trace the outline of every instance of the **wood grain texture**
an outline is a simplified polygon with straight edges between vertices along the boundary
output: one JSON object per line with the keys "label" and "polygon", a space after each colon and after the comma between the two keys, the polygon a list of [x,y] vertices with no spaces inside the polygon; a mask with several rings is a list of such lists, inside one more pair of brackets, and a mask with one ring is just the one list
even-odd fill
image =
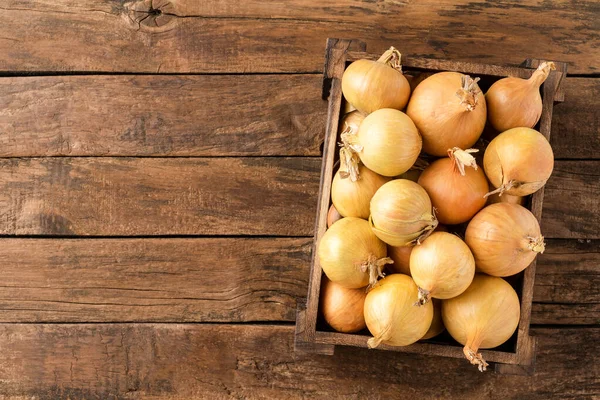
{"label": "wood grain texture", "polygon": [[[297,299],[304,299],[307,291],[312,243],[312,238],[196,238],[140,239],[10,239],[0,239],[0,264],[2,268],[2,282],[0,286],[0,322],[211,322],[294,321]],[[600,325],[600,297],[597,266],[600,261],[599,241],[581,243],[574,240],[547,240],[547,250],[538,261],[532,316],[532,324]]]}
{"label": "wood grain texture", "polygon": [[319,147],[323,139],[326,114],[326,103],[320,100],[321,77],[316,75],[226,76],[67,76],[2,78],[0,84],[0,157],[58,156],[279,156],[320,155]]}
{"label": "wood grain texture", "polygon": [[[600,395],[600,354],[597,339],[599,328],[577,329],[533,329],[539,340],[536,371],[534,376],[511,376],[479,372],[465,360],[421,356],[362,349],[337,348],[334,356],[294,356],[293,351],[293,326],[173,325],[0,325],[0,346],[3,356],[0,362],[0,373],[3,394],[7,396],[29,396],[39,399],[71,398],[160,399],[174,400],[195,398],[210,399],[250,398],[327,399],[401,398],[408,393],[418,393],[419,399],[523,399],[594,399]],[[564,346],[566,336],[571,346]]]}
{"label": "wood grain texture", "polygon": [[545,194],[543,207],[542,232],[549,237],[558,238],[595,239],[600,238],[600,200],[600,161],[559,161],[555,162],[554,170],[545,187]]}
{"label": "wood grain texture", "polygon": [[294,320],[297,298],[305,294],[311,239],[272,238],[230,239],[101,239],[95,240],[75,239],[0,239],[0,261],[3,279],[0,288],[0,321],[9,322],[191,322],[233,322]]}
{"label": "wood grain texture", "polygon": [[0,234],[16,235],[117,236],[146,235],[261,235],[306,236],[311,234],[316,204],[320,160],[316,158],[266,158],[74,158],[0,159]]}
{"label": "wood grain texture", "polygon": [[552,125],[551,144],[556,158],[589,159],[598,159],[600,155],[600,110],[600,78],[567,78],[563,86],[565,90],[565,102],[555,105]]}
{"label": "wood grain texture", "polygon": [[[327,108],[319,96],[322,79],[319,75],[175,76],[68,76],[0,78],[0,157],[58,156],[272,156],[321,156],[320,146],[324,139]],[[568,78],[565,83],[566,102],[555,105],[551,141],[556,158],[575,158],[598,159],[600,152],[600,124],[597,110],[600,106],[600,80],[592,78]]]}
{"label": "wood grain texture", "polygon": [[[295,0],[283,3],[198,1],[190,0],[117,2],[108,0],[88,0],[77,2],[71,0],[39,1],[8,0],[2,6],[4,20],[0,30],[0,71],[55,71],[203,72],[321,72],[323,48],[327,37],[359,38],[367,43],[370,51],[377,53],[394,44],[407,54],[485,62],[519,64],[525,57],[538,57],[568,61],[572,73],[598,73],[598,3],[591,0],[580,2],[576,7],[566,0],[550,3],[501,1],[492,3],[481,0],[408,2],[363,2],[356,0],[339,1],[333,6],[322,2]],[[161,12],[151,12],[151,5]]]}

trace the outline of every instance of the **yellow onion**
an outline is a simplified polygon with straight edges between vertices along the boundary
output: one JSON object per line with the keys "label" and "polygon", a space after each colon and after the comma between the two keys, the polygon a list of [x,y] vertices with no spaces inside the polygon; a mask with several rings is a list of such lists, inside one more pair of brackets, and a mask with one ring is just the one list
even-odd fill
{"label": "yellow onion", "polygon": [[370,200],[378,189],[390,179],[378,175],[361,164],[358,167],[358,178],[355,182],[349,177],[343,178],[340,170],[336,173],[333,180],[331,190],[331,197],[333,204],[340,214],[345,217],[356,217],[368,219],[370,212]]}
{"label": "yellow onion", "polygon": [[459,296],[442,302],[442,316],[444,325],[452,337],[464,346],[463,352],[472,365],[477,365],[480,371],[484,371],[488,365],[477,350],[493,348],[498,346],[505,342],[512,336],[518,325],[520,317],[520,306],[518,296],[512,287],[501,278],[477,274],[468,289]]}
{"label": "yellow onion", "polygon": [[475,260],[468,246],[458,236],[445,232],[435,232],[422,243],[414,248],[410,257],[410,267],[411,275],[419,288],[419,306],[427,303],[431,297],[442,299],[448,299],[459,295],[466,290],[471,283],[475,274]]}
{"label": "yellow onion", "polygon": [[488,120],[495,129],[501,132],[512,128],[521,127],[526,127],[533,128],[539,120],[542,112],[543,103],[540,93],[540,86],[546,80],[550,73],[550,71],[555,69],[555,65],[551,62],[543,62],[533,73],[529,79],[523,79],[516,77],[506,77],[495,82],[488,90],[485,96],[488,110]]}
{"label": "yellow onion", "polygon": [[363,59],[353,62],[345,71],[342,78],[342,92],[347,101],[360,111],[367,114],[382,108],[402,109],[406,106],[410,93],[410,87],[408,82],[401,72],[401,54],[392,47],[376,61]]}
{"label": "yellow onion", "polygon": [[537,131],[529,128],[520,127],[508,130],[500,134],[490,142],[485,152],[483,165],[486,175],[490,181],[497,189],[487,195],[497,193],[501,195],[505,193],[515,196],[525,196],[535,192],[545,185],[553,170],[554,161],[552,148],[545,137]]}
{"label": "yellow onion", "polygon": [[357,332],[367,327],[364,317],[364,304],[367,292],[363,289],[349,289],[330,281],[327,277],[322,277],[320,296],[320,310],[326,322],[337,331],[346,333]]}
{"label": "yellow onion", "polygon": [[[504,203],[518,204],[524,206],[526,201],[526,197],[520,196],[513,196],[506,194],[500,195],[499,193],[495,193],[487,196],[487,204]],[[490,182],[489,187],[489,192],[494,191],[495,189]]]}
{"label": "yellow onion", "polygon": [[367,327],[374,337],[368,340],[368,348],[375,348],[382,343],[393,346],[407,346],[421,339],[426,333],[431,325],[433,317],[433,306],[430,302],[423,307],[415,307],[413,303],[417,302],[418,288],[410,277],[402,274],[393,274],[379,281],[367,294],[364,306],[364,314]]}
{"label": "yellow onion", "polygon": [[362,219],[351,217],[341,219],[335,223],[325,232],[318,245],[318,255],[321,267],[328,278],[346,288],[359,288],[374,284],[378,277],[383,277],[382,270],[386,263],[390,263],[393,261],[386,257],[387,253],[386,245],[375,236],[371,230],[368,222]]}
{"label": "yellow onion", "polygon": [[474,149],[462,150],[457,147],[448,151],[449,157],[442,158],[435,161],[426,168],[420,176],[418,182],[427,192],[435,209],[437,218],[441,223],[450,224],[457,224],[465,222],[472,218],[486,203],[485,195],[488,191],[488,183],[483,171],[478,168],[474,157],[468,153],[479,151]]}
{"label": "yellow onion", "polygon": [[[393,264],[388,265],[388,269],[395,273],[400,273],[411,276],[410,267],[410,257],[411,253],[415,246],[411,244],[404,246],[387,246],[388,256],[393,260]],[[445,225],[438,224],[434,231],[435,232],[446,232],[448,231]]]}
{"label": "yellow onion", "polygon": [[343,132],[357,133],[360,126],[366,115],[356,110],[347,113],[343,116],[339,124],[338,129],[338,133],[340,134]]}
{"label": "yellow onion", "polygon": [[333,204],[332,204],[329,209],[327,217],[327,227],[329,228],[334,223],[341,219],[342,217]]}
{"label": "yellow onion", "polygon": [[513,275],[525,269],[534,260],[538,253],[543,253],[545,247],[544,238],[541,234],[539,223],[533,214],[528,210],[520,205],[507,203],[496,203],[486,207],[473,218],[466,229],[465,240],[473,253],[478,269],[490,275],[503,277]]}
{"label": "yellow onion", "polygon": [[420,154],[422,141],[416,127],[409,117],[401,111],[387,108],[378,110],[370,114],[362,121],[357,135],[342,133],[343,153],[342,158],[343,162],[350,163],[350,158],[346,153],[358,154],[363,164],[373,171],[381,175],[391,177],[399,175],[409,170],[413,165]]}
{"label": "yellow onion", "polygon": [[441,72],[428,77],[419,84],[414,91],[407,108],[407,114],[413,121],[423,137],[423,149],[426,153],[437,156],[444,156],[449,148],[458,147],[463,149],[472,147],[479,138],[484,129],[486,118],[486,105],[485,98],[477,84],[478,78],[474,80],[467,75],[455,72]]}
{"label": "yellow onion", "polygon": [[438,222],[433,212],[431,202],[425,190],[416,183],[405,179],[397,179],[389,182],[380,187],[371,200],[369,221],[375,235],[388,244],[394,246],[403,246],[413,243],[417,243],[425,239],[436,227]]}
{"label": "yellow onion", "polygon": [[432,299],[433,307],[433,319],[431,325],[429,329],[426,333],[420,340],[425,340],[430,339],[442,333],[445,329],[443,322],[441,311],[442,301],[437,299]]}

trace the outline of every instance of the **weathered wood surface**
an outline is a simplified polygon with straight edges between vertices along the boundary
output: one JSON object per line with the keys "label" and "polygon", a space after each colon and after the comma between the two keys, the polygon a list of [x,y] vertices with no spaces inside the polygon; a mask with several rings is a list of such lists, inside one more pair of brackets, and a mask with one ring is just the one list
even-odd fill
{"label": "weathered wood surface", "polygon": [[[327,109],[326,103],[320,99],[322,75],[311,75],[149,76],[58,76],[1,78],[0,86],[0,157],[57,156],[239,156],[321,156],[320,146],[323,141]],[[597,111],[600,107],[600,80],[592,78],[568,78],[565,83],[566,101],[555,106],[551,140],[556,158],[598,159],[600,152],[600,117]]]}
{"label": "weathered wood surface", "polygon": [[[0,159],[0,234],[9,235],[129,236],[134,235],[247,235],[308,236],[312,234],[320,172],[320,159],[300,157],[288,158],[139,158],[61,158]],[[542,226],[544,234],[549,238],[600,238],[596,228],[600,222],[600,206],[596,199],[600,197],[600,178],[596,161],[556,161],[554,174],[547,185]]]}
{"label": "weathered wood surface", "polygon": [[[189,239],[173,238],[169,239],[0,239],[0,264],[2,268],[2,283],[0,287],[0,322],[213,322],[294,321],[297,299],[306,297],[312,242],[312,238],[211,238]],[[580,243],[572,240],[549,240],[546,253],[538,259],[532,319],[532,324],[600,324],[600,291],[599,278],[600,249],[598,241]]]}
{"label": "weathered wood surface", "polygon": [[319,72],[322,67],[322,51],[326,37],[357,38],[366,41],[371,52],[380,52],[395,43],[404,53],[432,57],[447,57],[468,61],[517,64],[531,56],[569,61],[571,73],[598,73],[598,3],[592,0],[580,2],[576,7],[566,0],[541,4],[530,0],[525,3],[487,2],[482,0],[407,2],[362,2],[355,0],[337,1],[335,6],[312,0],[274,3],[188,0],[119,2],[108,0],[88,0],[76,2],[65,0],[35,2],[18,0],[9,0],[2,4],[3,23],[0,27],[0,71],[15,72],[78,71],[138,72]]}
{"label": "weathered wood surface", "polygon": [[0,157],[56,156],[295,156],[302,155],[319,156],[324,133],[326,104],[320,98],[321,77],[317,75],[213,76],[66,76],[0,78]]}
{"label": "weathered wood surface", "polygon": [[15,235],[90,235],[113,236],[149,235],[256,235],[306,236],[311,234],[317,193],[320,162],[318,158],[248,158],[74,158],[0,159],[0,234]]}
{"label": "weathered wood surface", "polygon": [[556,161],[552,175],[545,187],[545,193],[543,206],[542,229],[543,233],[549,237],[562,238],[576,238],[589,239],[600,238],[600,232],[598,228],[600,224],[600,192],[600,161],[585,161],[579,160],[577,161]]}
{"label": "weathered wood surface", "polygon": [[[600,397],[600,354],[597,340],[599,328],[567,329],[534,328],[533,333],[539,337],[536,372],[535,376],[515,376],[479,372],[465,360],[421,356],[352,348],[338,348],[334,356],[294,356],[293,351],[293,326],[215,325],[150,325],[146,324],[82,325],[0,325],[0,371],[3,395],[29,396],[39,399],[73,398],[82,399],[106,398],[125,399],[179,399],[282,398],[295,399],[316,398],[371,399],[402,398],[409,393],[416,393],[420,399],[524,399],[592,399]],[[568,336],[569,347],[564,345]]]}

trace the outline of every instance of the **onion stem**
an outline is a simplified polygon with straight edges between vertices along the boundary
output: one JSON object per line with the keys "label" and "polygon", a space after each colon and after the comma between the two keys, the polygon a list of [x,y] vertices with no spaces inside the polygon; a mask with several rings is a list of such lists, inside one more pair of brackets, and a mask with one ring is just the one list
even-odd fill
{"label": "onion stem", "polygon": [[392,46],[387,51],[383,53],[381,57],[376,61],[386,64],[400,72],[402,72],[401,59],[401,53],[397,49]]}
{"label": "onion stem", "polygon": [[455,164],[462,176],[465,176],[465,167],[471,167],[477,170],[478,168],[475,158],[470,154],[480,151],[477,149],[469,149],[463,150],[457,147],[452,147],[454,148],[448,150],[448,154],[449,158],[453,160]]}
{"label": "onion stem", "polygon": [[520,183],[514,180],[511,180],[507,183],[502,185],[495,190],[487,193],[484,197],[485,198],[486,198],[494,194],[498,193],[498,196],[501,197],[503,193],[514,188],[519,187]]}
{"label": "onion stem", "polygon": [[549,75],[551,70],[555,70],[556,68],[554,62],[542,62],[536,70],[532,74],[528,81],[532,83],[534,86],[539,87],[547,79]]}
{"label": "onion stem", "polygon": [[478,77],[473,79],[468,75],[462,75],[462,88],[457,91],[456,94],[461,100],[460,104],[465,106],[467,111],[473,111],[476,107],[478,103],[478,95],[480,91],[476,83],[481,79]]}
{"label": "onion stem", "polygon": [[463,348],[463,352],[466,357],[472,365],[477,365],[480,372],[486,371],[486,367],[489,365],[483,358],[481,354],[471,349],[469,345],[468,344]]}
{"label": "onion stem", "polygon": [[341,134],[341,139],[342,141],[339,145],[341,146],[340,153],[340,177],[344,179],[350,177],[351,181],[355,182],[360,178],[358,166],[359,160],[358,152],[362,151],[363,147],[357,142],[357,136],[350,125],[346,124],[344,131]]}

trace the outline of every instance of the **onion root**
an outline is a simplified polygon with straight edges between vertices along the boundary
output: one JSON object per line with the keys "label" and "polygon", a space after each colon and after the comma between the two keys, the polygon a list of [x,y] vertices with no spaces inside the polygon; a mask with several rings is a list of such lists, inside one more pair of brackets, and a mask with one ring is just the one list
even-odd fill
{"label": "onion root", "polygon": [[531,250],[537,253],[544,253],[545,247],[544,237],[542,236],[537,237],[539,238],[529,237],[528,238],[529,242],[528,247]]}

